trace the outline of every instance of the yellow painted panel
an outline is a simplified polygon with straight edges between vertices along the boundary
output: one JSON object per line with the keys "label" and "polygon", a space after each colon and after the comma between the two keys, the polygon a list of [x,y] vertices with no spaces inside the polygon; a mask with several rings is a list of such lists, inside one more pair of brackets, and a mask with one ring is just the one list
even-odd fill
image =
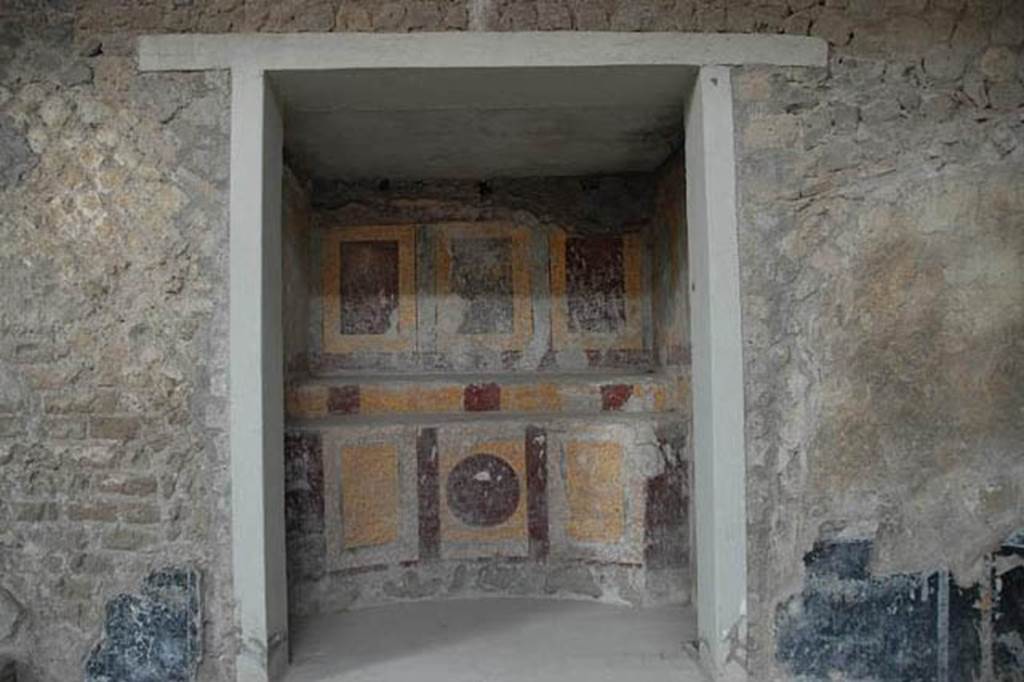
{"label": "yellow painted panel", "polygon": [[622,480],[622,449],[620,444],[615,442],[596,442],[574,441],[566,444],[566,488],[569,511],[568,535],[575,540],[585,542],[612,543],[620,541],[624,532],[624,494]]}
{"label": "yellow painted panel", "polygon": [[388,544],[397,540],[399,496],[397,448],[394,444],[378,444],[343,447],[341,451],[341,480],[343,539],[345,548]]}

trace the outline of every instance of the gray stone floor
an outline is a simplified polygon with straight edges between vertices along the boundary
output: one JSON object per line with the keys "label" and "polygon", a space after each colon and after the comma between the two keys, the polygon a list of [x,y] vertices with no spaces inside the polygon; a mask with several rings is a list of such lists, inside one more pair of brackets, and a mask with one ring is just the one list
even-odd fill
{"label": "gray stone floor", "polygon": [[293,661],[286,682],[541,682],[556,681],[702,682],[706,679],[688,652],[695,635],[695,615],[692,609],[677,606],[640,609],[570,601],[491,599],[405,604],[306,619],[293,626]]}

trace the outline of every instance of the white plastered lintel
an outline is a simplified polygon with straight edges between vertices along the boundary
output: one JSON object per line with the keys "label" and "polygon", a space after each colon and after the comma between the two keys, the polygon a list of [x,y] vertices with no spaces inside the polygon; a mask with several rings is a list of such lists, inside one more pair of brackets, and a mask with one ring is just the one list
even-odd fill
{"label": "white plastered lintel", "polygon": [[779,66],[823,67],[827,61],[827,44],[821,39],[799,36],[776,35],[551,31],[547,32],[454,32],[398,34],[345,33],[269,34],[174,34],[141,36],[138,44],[139,68],[143,71],[188,71],[242,67],[267,71],[350,69],[587,67],[602,66],[689,66],[759,64]]}

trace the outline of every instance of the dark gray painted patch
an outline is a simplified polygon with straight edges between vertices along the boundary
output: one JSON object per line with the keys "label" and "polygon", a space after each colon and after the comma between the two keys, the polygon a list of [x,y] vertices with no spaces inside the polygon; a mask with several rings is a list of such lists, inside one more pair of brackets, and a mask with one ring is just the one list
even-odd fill
{"label": "dark gray painted patch", "polygon": [[85,682],[187,682],[194,679],[201,654],[201,598],[199,573],[194,569],[183,567],[171,567],[154,572],[144,581],[141,595],[121,594],[108,601],[106,609],[105,638],[92,651],[86,663]]}
{"label": "dark gray painted patch", "polygon": [[[996,577],[996,598],[993,611],[993,667],[997,680],[1024,680],[1024,566],[1016,566]],[[1005,558],[1024,558],[1024,533],[1018,532],[1003,547],[998,555]]]}
{"label": "dark gray painted patch", "polygon": [[0,682],[17,682],[18,677],[17,673],[16,664],[14,660],[0,656]]}
{"label": "dark gray painted patch", "polygon": [[452,292],[465,301],[466,310],[459,328],[459,334],[512,333],[513,327],[512,240],[499,238],[462,238],[451,241],[452,261]]}
{"label": "dark gray painted patch", "polygon": [[978,678],[981,658],[981,646],[979,634],[979,625],[981,621],[980,600],[980,588],[976,585],[968,589],[960,588],[951,576],[949,582],[948,626],[948,679],[952,682],[963,680],[974,680]]}
{"label": "dark gray painted patch", "polygon": [[915,575],[900,575],[878,579],[868,576],[867,567],[871,546],[868,542],[821,543],[805,556],[807,579],[803,592],[780,606],[776,618],[778,638],[777,657],[789,665],[796,674],[823,680],[840,672],[851,678],[898,682],[935,680],[937,675],[936,583],[928,578]]}
{"label": "dark gray painted patch", "polygon": [[1024,550],[1024,528],[1018,530],[1009,537],[1003,546],[1003,550]]}
{"label": "dark gray painted patch", "polygon": [[31,149],[26,138],[17,129],[9,117],[0,115],[0,191],[9,189],[20,183],[38,164],[38,157]]}
{"label": "dark gray painted patch", "polygon": [[872,546],[868,541],[819,543],[804,557],[808,575],[802,592],[779,606],[776,616],[777,658],[790,666],[794,674],[814,679],[850,678],[888,681],[935,680],[942,682],[972,682],[981,678],[1003,682],[1024,680],[1024,566],[1016,565],[1014,557],[1024,556],[1024,548],[1018,548],[1011,540],[995,554],[993,566],[1004,566],[1000,575],[994,569],[983,585],[960,587],[953,576],[942,570],[928,575],[871,576],[869,569]]}
{"label": "dark gray painted patch", "polygon": [[872,545],[867,541],[851,541],[853,542],[819,543],[803,558],[809,577],[824,577],[833,576],[846,580],[865,580],[869,578],[869,567]]}

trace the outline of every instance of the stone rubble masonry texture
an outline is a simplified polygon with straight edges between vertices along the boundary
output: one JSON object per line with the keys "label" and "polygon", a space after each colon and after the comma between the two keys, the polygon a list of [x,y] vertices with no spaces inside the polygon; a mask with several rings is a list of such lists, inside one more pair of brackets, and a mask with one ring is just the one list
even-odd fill
{"label": "stone rubble masonry texture", "polygon": [[[748,447],[749,581],[748,666],[757,679],[787,679],[793,671],[777,659],[776,610],[804,587],[804,556],[825,535],[873,540],[873,575],[951,569],[967,586],[980,580],[979,561],[1022,524],[1024,340],[1022,229],[1024,5],[1017,0],[605,0],[234,0],[175,3],[13,0],[0,4],[0,284],[0,585],[26,608],[13,638],[0,642],[0,650],[43,681],[81,679],[85,657],[101,635],[104,604],[171,559],[192,561],[203,570],[205,622],[199,680],[231,680],[233,653],[226,430],[226,215],[229,84],[225,74],[138,74],[132,57],[136,35],[157,32],[501,30],[675,30],[811,34],[830,41],[830,66],[821,70],[749,68],[734,69]],[[98,490],[110,473],[156,482],[156,493],[139,496]],[[394,588],[426,590],[432,583],[410,584],[397,576]],[[484,584],[510,579],[495,569]]]}

